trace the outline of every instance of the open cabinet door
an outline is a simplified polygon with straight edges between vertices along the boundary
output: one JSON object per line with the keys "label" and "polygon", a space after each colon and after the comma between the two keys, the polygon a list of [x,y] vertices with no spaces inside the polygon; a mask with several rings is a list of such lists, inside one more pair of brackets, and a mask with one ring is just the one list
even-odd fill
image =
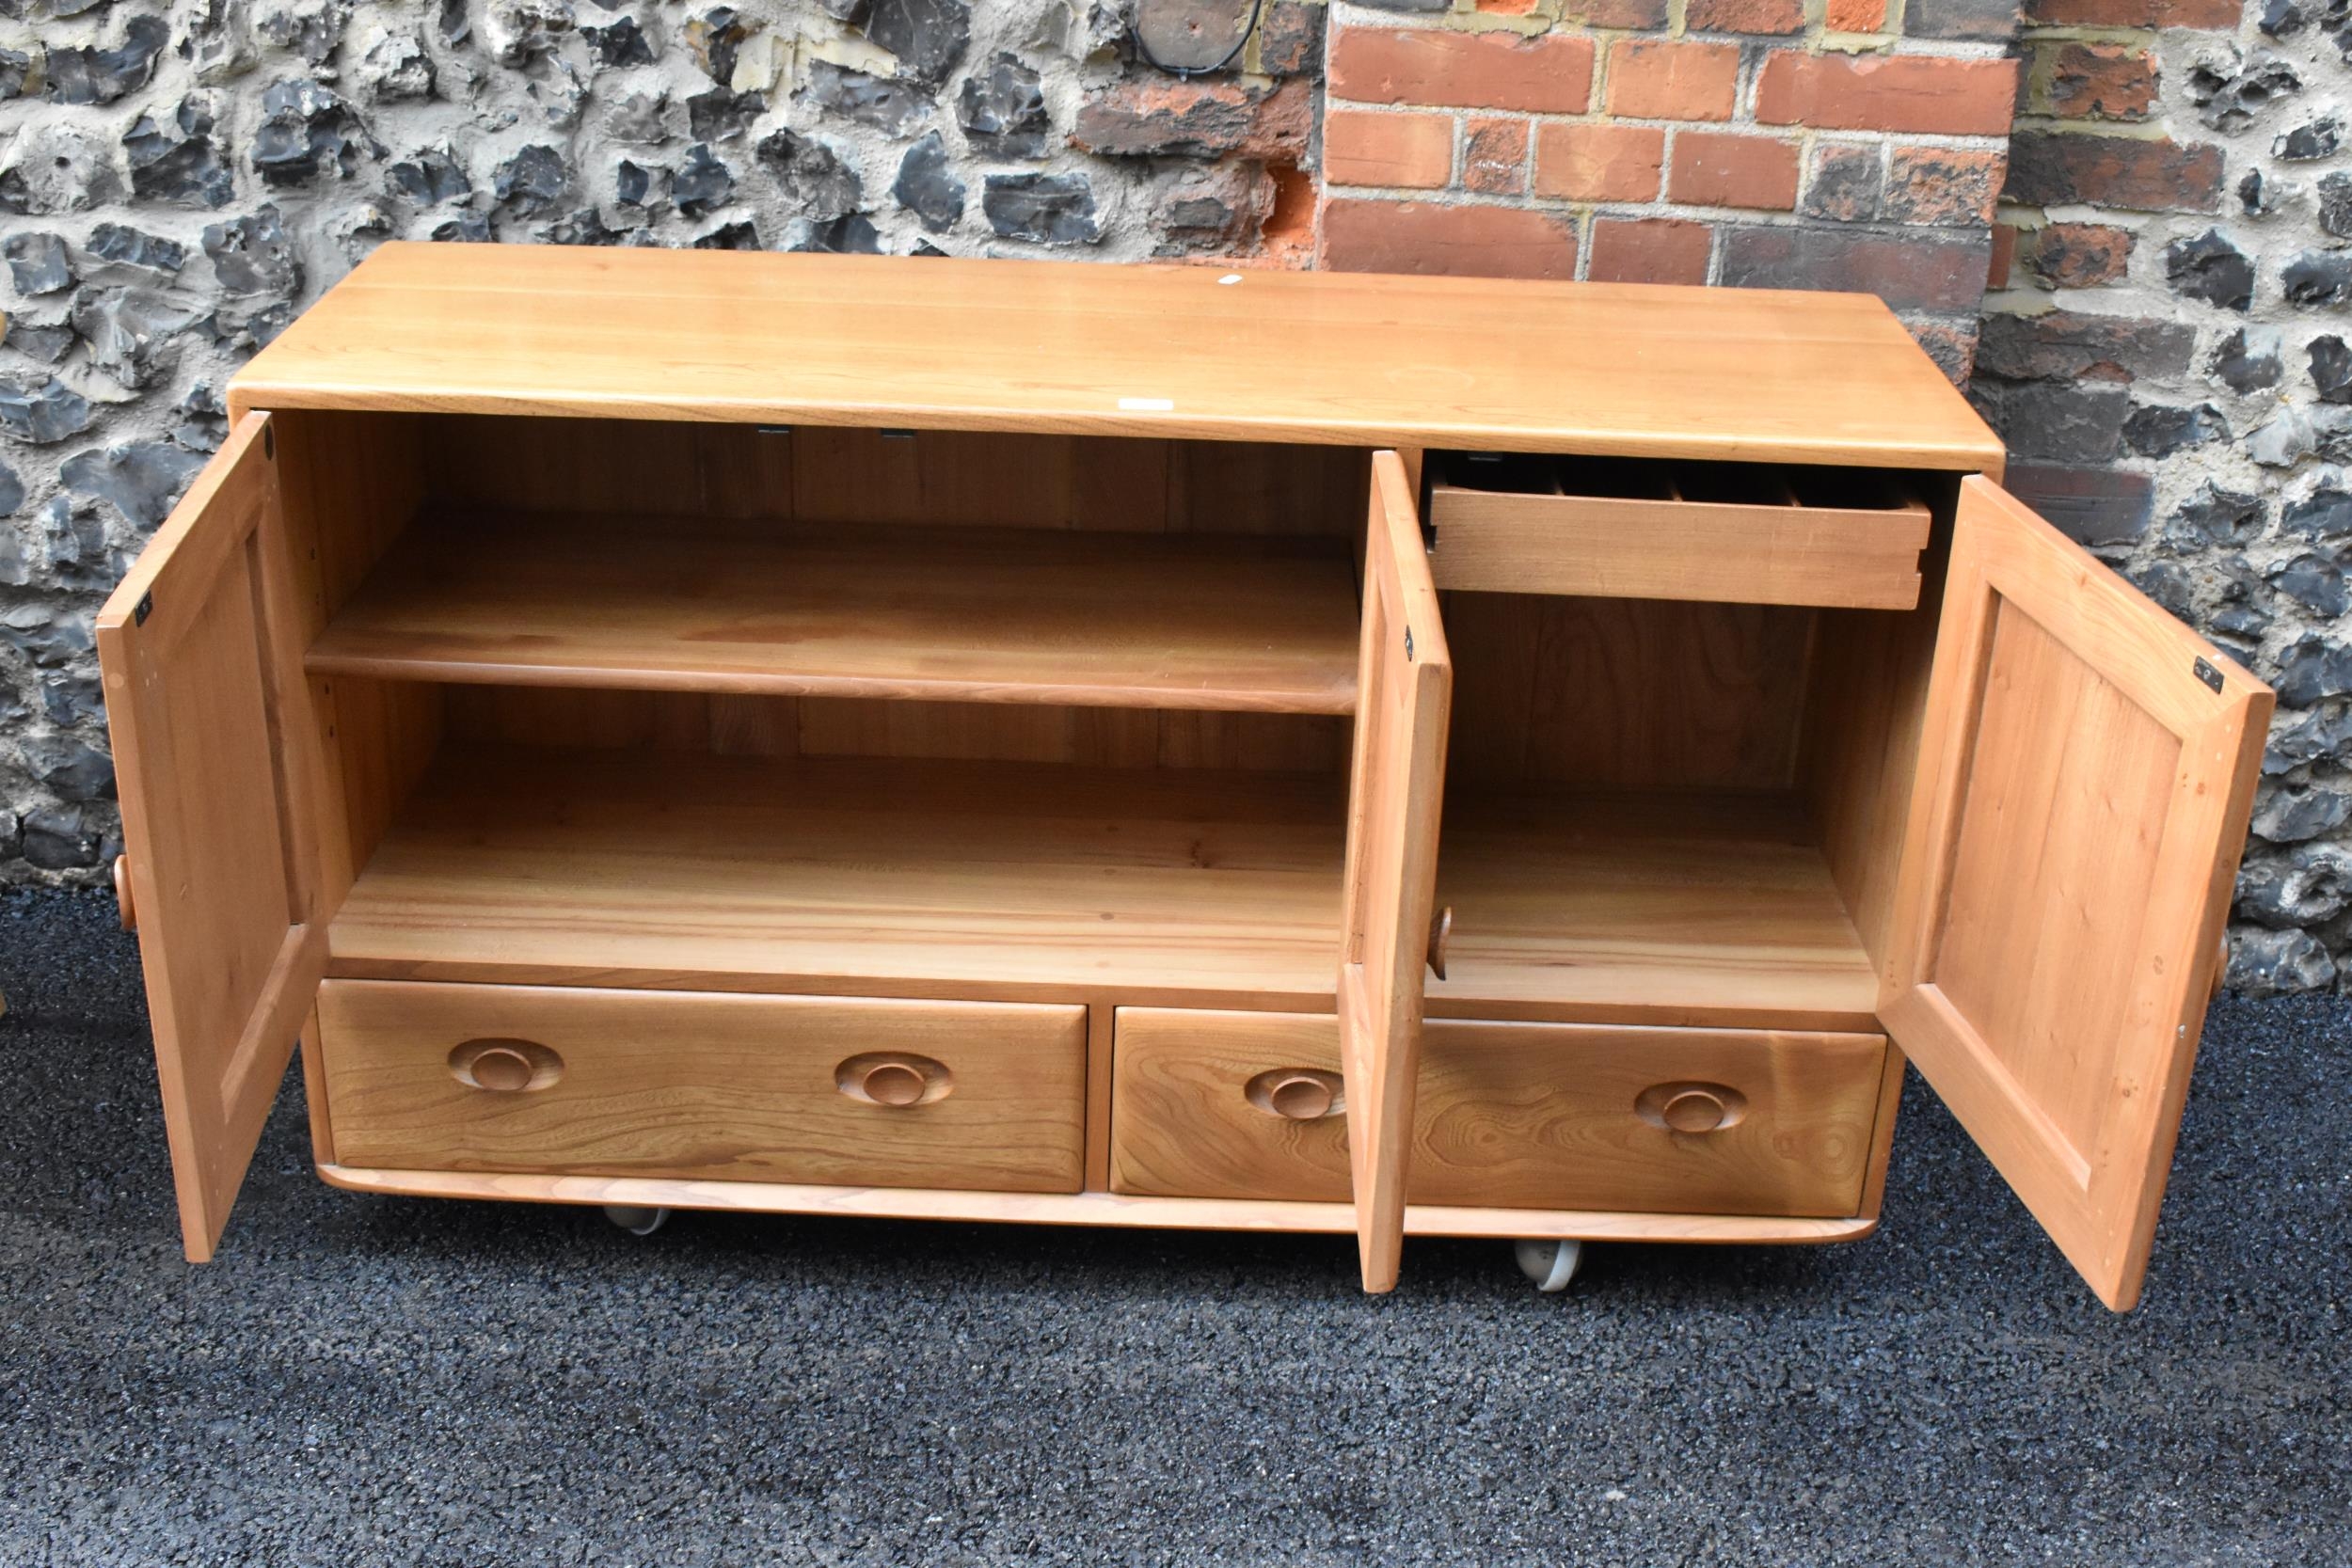
{"label": "open cabinet door", "polygon": [[308,726],[290,722],[291,705],[307,700],[294,635],[274,448],[266,415],[249,414],[237,425],[104,607],[96,625],[137,928],[185,1249],[192,1262],[211,1257],[317,990],[324,966],[325,926],[313,916],[308,762],[316,750]]}
{"label": "open cabinet door", "polygon": [[2128,1310],[2140,1291],[2220,944],[2272,702],[2270,691],[1997,487],[1973,477],[1962,488],[1881,1007],[1886,1028],[2106,1305]]}
{"label": "open cabinet door", "polygon": [[1367,1291],[1391,1291],[1398,1275],[1422,1019],[1423,972],[1429,949],[1451,685],[1451,667],[1410,483],[1396,452],[1374,454],[1343,899],[1344,937],[1337,990],[1345,1109],[1362,1280]]}

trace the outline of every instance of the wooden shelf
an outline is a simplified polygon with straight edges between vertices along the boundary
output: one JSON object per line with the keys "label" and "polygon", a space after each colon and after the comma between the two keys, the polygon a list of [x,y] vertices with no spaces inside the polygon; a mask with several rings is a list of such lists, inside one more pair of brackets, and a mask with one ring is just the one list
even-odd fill
{"label": "wooden shelf", "polygon": [[1429,1016],[1535,1019],[1566,1016],[1595,1022],[1875,1031],[1876,975],[1795,797],[1778,794],[1693,793],[1454,794],[1446,800],[1437,902],[1455,909],[1446,981],[1428,984]]}
{"label": "wooden shelf", "polygon": [[439,758],[355,885],[329,931],[330,974],[346,976],[1018,999],[1104,992],[1183,1005],[1212,993],[1228,1005],[1328,1008],[1337,964],[1344,781],[1322,777],[856,759],[764,759],[526,749],[453,749]]}
{"label": "wooden shelf", "polygon": [[958,528],[925,529],[726,523],[712,520],[499,515],[430,517],[412,527],[314,643],[306,661],[310,673],[456,682],[1329,714],[1354,709],[1359,626],[1352,561],[1344,548],[1322,540]]}
{"label": "wooden shelf", "polygon": [[[1282,775],[852,759],[765,760],[668,753],[454,748],[440,758],[353,889],[329,933],[330,974],[345,976],[1020,999],[1094,997],[1132,1004],[1329,1009],[1335,987],[1344,800],[1342,780]],[[1448,800],[1438,898],[1456,910],[1447,982],[1429,982],[1429,1016],[1874,1030],[1875,976],[1792,798],[1725,795],[1465,797]]]}

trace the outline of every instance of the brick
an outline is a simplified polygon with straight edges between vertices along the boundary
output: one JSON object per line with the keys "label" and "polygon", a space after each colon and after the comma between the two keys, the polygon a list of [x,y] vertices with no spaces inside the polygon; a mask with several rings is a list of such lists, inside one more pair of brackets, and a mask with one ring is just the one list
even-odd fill
{"label": "brick", "polygon": [[1871,221],[1880,215],[1883,197],[1882,146],[1832,143],[1817,143],[1802,207],[1807,216],[1840,222]]}
{"label": "brick", "polygon": [[2024,463],[2010,466],[2002,486],[2066,534],[2086,545],[2125,544],[2145,535],[2153,510],[2153,480],[2147,474],[2107,467]]}
{"label": "brick", "polygon": [[1676,136],[1667,187],[1673,200],[1699,205],[1738,207],[1763,210],[1791,210],[1795,204],[1798,178],[1798,151],[1795,144],[1773,138],[1684,130]]}
{"label": "brick", "polygon": [[1876,33],[1884,29],[1888,0],[1826,0],[1824,21],[1827,29],[1834,32],[1861,33]]}
{"label": "brick", "polygon": [[2015,382],[1988,378],[1980,372],[1969,387],[1970,397],[2011,453],[2023,459],[2074,463],[2101,463],[2121,455],[2122,425],[2131,406],[2129,393],[2119,386],[2044,380]]}
{"label": "brick", "polygon": [[1254,44],[1257,69],[1267,75],[1319,75],[1323,67],[1322,51],[1327,13],[1325,6],[1305,4],[1297,0],[1272,0],[1265,8]]}
{"label": "brick", "polygon": [[1492,108],[1541,113],[1581,113],[1589,106],[1595,51],[1590,38],[1554,33],[1526,40],[1508,33],[1471,34],[1436,28],[1389,29],[1344,27],[1337,32],[1330,50],[1329,97],[1341,101]]}
{"label": "brick", "polygon": [[1988,291],[2006,290],[2010,282],[2020,231],[2014,225],[1995,224],[1992,230],[1992,252],[1988,272]]}
{"label": "brick", "polygon": [[1781,50],[1768,56],[1756,81],[1756,118],[1762,124],[1802,124],[1809,127],[1959,135],[2007,135],[2011,124],[2017,66],[2015,60],[1919,55],[1867,57],[1808,55]]}
{"label": "brick", "polygon": [[1736,44],[1672,41],[1654,40],[1623,40],[1613,47],[1610,58],[1607,93],[1609,113],[1627,117],[1710,121],[1729,120],[1735,109],[1740,66],[1740,48]]}
{"label": "brick", "polygon": [[2006,199],[2028,205],[2087,204],[2146,211],[2216,213],[2221,203],[2223,157],[2215,146],[2051,131],[2020,131],[2012,139]]}
{"label": "brick", "polygon": [[1591,229],[1586,277],[1592,281],[1702,284],[1708,280],[1713,231],[1707,224],[1673,219],[1627,220],[1596,217]]}
{"label": "brick", "polygon": [[2049,84],[2049,111],[2058,118],[2134,120],[2147,118],[2154,102],[2158,73],[2152,55],[2146,50],[2113,44],[2069,42],[2055,50]]}
{"label": "brick", "polygon": [[1519,195],[1527,189],[1527,166],[1531,138],[1529,122],[1518,119],[1473,118],[1467,122],[1461,181],[1463,188],[1486,194]]}
{"label": "brick", "polygon": [[1971,374],[1979,327],[1973,317],[1953,321],[1906,319],[1903,325],[1957,387],[1965,387]]}
{"label": "brick", "polygon": [[1923,39],[1995,41],[2007,42],[2016,37],[2021,25],[2019,0],[1909,0],[1904,9],[1903,30],[1908,36]]}
{"label": "brick", "polygon": [[2142,28],[2180,28],[2208,30],[2234,30],[2244,8],[2239,0],[2025,0],[2025,20],[2041,26],[2103,26]]}
{"label": "brick", "polygon": [[1990,224],[2007,164],[2006,150],[1956,149],[1941,147],[1896,147],[1889,155],[1883,215],[1893,221],[1906,224],[1948,226]]}
{"label": "brick", "polygon": [[1922,232],[1883,234],[1846,229],[1773,227],[1735,229],[1724,235],[1719,280],[1726,286],[1848,291],[1876,293],[1897,310],[1957,312],[1975,310],[1982,296],[1991,244],[1986,234],[1965,236]]}
{"label": "brick", "polygon": [[2186,325],[2160,320],[2052,309],[2032,314],[1994,314],[1984,320],[1979,356],[1979,372],[2014,379],[2052,379],[2128,382],[2140,376],[2164,377],[2186,373],[2195,346],[2196,331]]}
{"label": "brick", "polygon": [[1165,155],[1214,157],[1235,153],[1287,162],[1300,158],[1307,150],[1315,118],[1312,84],[1296,77],[1271,88],[1248,87],[1231,82],[1182,81],[1157,76],[1124,80],[1089,95],[1074,121],[1071,141],[1085,150],[1110,155]]}
{"label": "brick", "polygon": [[1537,129],[1534,186],[1539,196],[1579,200],[1645,201],[1656,199],[1660,191],[1665,139],[1663,131],[1654,128],[1608,124],[1544,124]]}
{"label": "brick", "polygon": [[1324,174],[1328,184],[1339,185],[1438,189],[1450,184],[1453,176],[1454,123],[1452,116],[1434,114],[1381,113],[1332,109],[1327,116],[1325,127]]}
{"label": "brick", "polygon": [[1801,0],[1687,0],[1687,28],[1696,32],[1723,32],[1757,35],[1788,35],[1802,31],[1804,19]]}
{"label": "brick", "polygon": [[1570,25],[1629,30],[1656,30],[1665,27],[1670,18],[1666,0],[1565,0],[1562,19]]}
{"label": "brick", "polygon": [[2014,265],[2040,286],[2050,288],[2087,288],[2119,280],[2124,277],[2136,237],[2130,230],[2107,225],[2060,222],[2019,232]]}
{"label": "brick", "polygon": [[1327,201],[1323,211],[1320,264],[1328,270],[1565,279],[1575,276],[1577,239],[1567,221],[1549,214],[1502,206],[1455,206],[1341,198]]}

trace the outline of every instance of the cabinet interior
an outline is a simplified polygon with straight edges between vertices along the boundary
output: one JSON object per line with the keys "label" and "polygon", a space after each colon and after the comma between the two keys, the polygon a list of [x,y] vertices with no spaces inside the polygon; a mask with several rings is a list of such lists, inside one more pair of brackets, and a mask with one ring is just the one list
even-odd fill
{"label": "cabinet interior", "polygon": [[[899,995],[1107,996],[1124,1003],[1327,1010],[1339,932],[1368,454],[1343,447],[465,416],[294,412],[276,416],[289,526],[311,612],[307,657],[341,790],[326,804],[331,974],[733,990],[882,988]],[[1427,985],[1432,1016],[1873,1029],[1876,973],[1926,676],[1951,481],[1708,465],[1510,459],[1462,483],[1502,490],[1832,506],[1897,483],[1935,517],[1917,606],[1907,610],[1450,589],[1441,608],[1455,673],[1438,898],[1455,912],[1447,978]]]}

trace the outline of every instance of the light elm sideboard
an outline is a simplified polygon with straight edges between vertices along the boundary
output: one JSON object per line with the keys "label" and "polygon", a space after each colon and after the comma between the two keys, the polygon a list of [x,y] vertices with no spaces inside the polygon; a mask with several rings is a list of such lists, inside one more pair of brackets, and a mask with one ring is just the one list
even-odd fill
{"label": "light elm sideboard", "polygon": [[140,933],[187,1253],[211,1256],[297,1042],[322,1177],[361,1192],[602,1204],[634,1220],[671,1207],[1356,1233],[1366,1289],[1392,1287],[1406,1236],[1500,1236],[1556,1287],[1585,1240],[1831,1243],[1875,1229],[1904,1061],[1914,1062],[2108,1306],[2138,1296],[2218,947],[2271,694],[1998,488],[2000,446],[1883,305],[1860,296],[902,259],[387,245],[232,383],[232,435],[105,608],[99,632],[126,828],[122,895]]}

